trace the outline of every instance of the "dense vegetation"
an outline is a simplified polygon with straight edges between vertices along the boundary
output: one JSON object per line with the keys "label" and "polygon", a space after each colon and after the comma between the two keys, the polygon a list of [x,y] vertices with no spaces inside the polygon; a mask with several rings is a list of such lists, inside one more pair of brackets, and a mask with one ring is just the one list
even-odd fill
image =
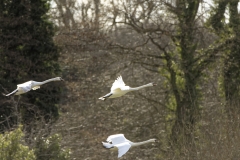
{"label": "dense vegetation", "polygon": [[[16,89],[16,85],[31,80],[42,81],[59,75],[60,71],[58,60],[59,55],[57,46],[53,43],[54,29],[52,22],[50,22],[47,14],[50,6],[49,2],[40,0],[35,1],[27,0],[22,1],[20,0],[13,1],[3,0],[0,5],[0,48],[1,50],[0,55],[1,59],[0,74],[0,84],[2,85],[1,92],[6,94]],[[53,84],[33,92],[22,97],[20,101],[12,99],[10,102],[8,98],[1,96],[0,99],[1,107],[0,112],[2,124],[0,125],[1,131],[8,130],[18,123],[28,124],[23,127],[27,127],[31,124],[33,124],[44,116],[44,120],[48,122],[58,118],[59,114],[57,105],[60,97],[60,87]],[[16,115],[18,112],[21,113],[21,122],[18,122]],[[5,121],[7,117],[9,120]]]}
{"label": "dense vegetation", "polygon": [[[50,8],[50,2],[46,0],[18,0],[14,1],[4,0],[0,2],[0,47],[0,75],[1,93],[9,93],[16,89],[16,85],[31,80],[41,81],[58,76],[61,72],[58,62],[59,55],[58,48],[53,41],[54,31],[54,27],[53,23],[49,21],[49,17],[47,14]],[[9,97],[0,96],[0,103],[1,107],[0,112],[0,130],[2,134],[3,138],[0,143],[4,144],[2,152],[0,159],[36,159],[48,159],[46,158],[40,158],[39,152],[43,155],[46,149],[49,153],[53,152],[41,146],[34,141],[40,137],[48,137],[50,133],[50,127],[43,129],[43,126],[48,125],[59,118],[58,105],[61,94],[59,85],[52,84],[41,88],[41,90],[37,90],[23,96],[9,98]],[[4,133],[7,131],[11,131],[18,128],[18,124],[23,124],[22,130],[23,130],[25,134],[24,138],[27,145],[32,149],[37,146],[39,151],[36,150],[36,156],[31,149],[28,152],[28,147],[21,144],[22,134],[20,131],[14,131],[10,133]],[[10,135],[10,139],[4,139]],[[56,157],[61,155],[54,153]],[[6,147],[8,152],[5,152]]]}

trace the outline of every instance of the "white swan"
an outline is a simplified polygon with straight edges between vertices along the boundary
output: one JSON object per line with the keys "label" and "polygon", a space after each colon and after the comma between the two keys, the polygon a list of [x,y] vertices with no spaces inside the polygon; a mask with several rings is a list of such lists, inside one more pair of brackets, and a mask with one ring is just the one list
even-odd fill
{"label": "white swan", "polygon": [[129,92],[134,91],[147,87],[155,86],[157,84],[151,83],[141,86],[133,88],[130,87],[125,85],[124,80],[123,82],[122,76],[119,76],[112,85],[110,93],[109,93],[104,96],[99,98],[99,99],[104,100],[106,100],[106,98],[115,98],[120,97],[124,95]]}
{"label": "white swan", "polygon": [[49,79],[42,82],[30,81],[20,84],[17,85],[17,89],[10,93],[4,96],[9,96],[14,94],[15,95],[19,95],[27,92],[31,90],[31,89],[34,90],[38,89],[41,87],[39,86],[49,82],[54,81],[62,81],[64,80],[60,77],[56,77],[56,78]]}
{"label": "white swan", "polygon": [[146,141],[140,142],[132,142],[126,139],[124,135],[125,134],[115,134],[117,135],[112,135],[107,138],[107,142],[102,142],[102,143],[105,148],[112,149],[118,149],[118,158],[119,158],[127,152],[130,148],[131,147],[133,147],[141,145],[148,143],[154,142],[158,141],[155,139],[151,139]]}

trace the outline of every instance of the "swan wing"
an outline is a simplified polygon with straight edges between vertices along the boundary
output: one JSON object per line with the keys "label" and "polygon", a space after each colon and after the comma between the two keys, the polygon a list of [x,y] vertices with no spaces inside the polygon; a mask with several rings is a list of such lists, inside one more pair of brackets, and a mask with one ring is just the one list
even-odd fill
{"label": "swan wing", "polygon": [[123,155],[129,150],[131,146],[128,142],[123,142],[125,143],[118,144],[114,146],[118,148],[118,158],[119,158]]}
{"label": "swan wing", "polygon": [[32,87],[32,90],[35,90],[40,88],[40,86],[36,86]]}
{"label": "swan wing", "polygon": [[31,90],[32,88],[32,81],[27,81],[29,82],[26,82],[22,84],[17,85],[17,86],[19,89],[20,90],[24,91],[22,92],[27,92]]}
{"label": "swan wing", "polygon": [[107,142],[112,143],[114,145],[122,143],[127,141],[127,140],[123,134],[115,134],[117,135],[112,135],[107,138]]}
{"label": "swan wing", "polygon": [[111,93],[112,92],[117,89],[121,89],[125,87],[126,86],[122,78],[122,76],[119,76],[114,82],[112,85],[111,89]]}

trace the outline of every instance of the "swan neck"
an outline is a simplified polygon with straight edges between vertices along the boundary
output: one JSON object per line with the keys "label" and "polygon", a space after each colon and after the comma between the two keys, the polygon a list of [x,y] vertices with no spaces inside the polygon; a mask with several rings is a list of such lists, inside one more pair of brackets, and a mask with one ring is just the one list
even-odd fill
{"label": "swan neck", "polygon": [[132,142],[131,146],[133,147],[136,146],[145,145],[143,144],[151,143],[153,141],[151,140],[146,140],[148,141],[138,142]]}
{"label": "swan neck", "polygon": [[150,84],[143,85],[138,87],[130,88],[131,91],[138,90],[143,89],[141,88],[149,87],[153,86],[152,83],[148,83]]}
{"label": "swan neck", "polygon": [[32,85],[36,86],[45,84],[52,81],[57,81],[59,79],[55,78],[51,78],[51,79],[46,80],[42,82],[34,82],[34,84]]}
{"label": "swan neck", "polygon": [[55,78],[51,78],[51,79],[46,80],[42,82],[43,84],[53,81],[57,81],[59,79]]}

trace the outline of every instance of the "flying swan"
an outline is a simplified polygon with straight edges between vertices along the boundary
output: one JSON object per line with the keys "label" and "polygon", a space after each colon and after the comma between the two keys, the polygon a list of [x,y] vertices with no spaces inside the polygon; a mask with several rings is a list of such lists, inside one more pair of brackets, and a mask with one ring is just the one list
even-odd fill
{"label": "flying swan", "polygon": [[31,90],[31,89],[34,90],[38,89],[41,87],[39,86],[49,82],[54,81],[62,81],[64,80],[60,77],[56,77],[56,78],[49,79],[42,82],[30,81],[20,84],[17,85],[17,89],[6,95],[4,96],[9,96],[14,94],[15,95],[19,95],[27,92]]}
{"label": "flying swan", "polygon": [[133,88],[130,87],[125,85],[124,80],[123,82],[122,76],[119,76],[112,85],[110,93],[109,93],[104,96],[99,98],[99,99],[104,100],[106,100],[106,98],[115,98],[120,97],[124,95],[129,92],[134,91],[147,87],[155,86],[157,84],[151,83],[141,86]]}
{"label": "flying swan", "polygon": [[146,141],[140,142],[132,142],[126,139],[124,135],[125,134],[115,134],[117,135],[112,135],[107,138],[107,142],[102,142],[103,146],[108,149],[110,149],[117,150],[118,148],[118,158],[119,158],[125,154],[130,148],[131,147],[133,147],[141,145],[148,143],[154,142],[158,141],[155,139],[151,139]]}

